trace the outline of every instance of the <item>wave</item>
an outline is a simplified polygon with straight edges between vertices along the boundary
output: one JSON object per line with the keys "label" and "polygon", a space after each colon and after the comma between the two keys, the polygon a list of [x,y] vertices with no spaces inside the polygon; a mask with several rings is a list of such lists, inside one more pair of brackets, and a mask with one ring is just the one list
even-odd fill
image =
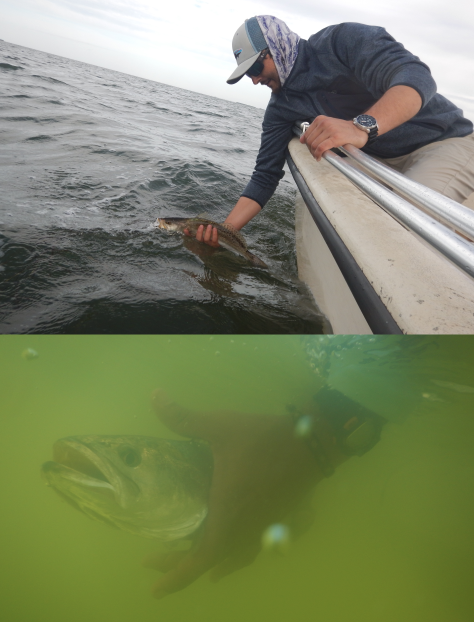
{"label": "wave", "polygon": [[8,63],[0,63],[0,69],[1,69],[8,71],[12,71],[21,70],[24,68],[23,67],[12,65]]}
{"label": "wave", "polygon": [[[194,216],[206,212],[212,220],[222,221],[240,195],[251,174],[259,144],[263,111],[55,56],[54,64],[45,53],[11,45],[19,59],[10,66],[24,65],[29,71],[4,70],[1,77],[5,87],[0,95],[1,119],[8,130],[8,140],[0,144],[0,156],[5,160],[0,211],[1,230],[10,239],[2,247],[0,274],[0,332],[46,333],[235,332],[321,332],[322,321],[306,289],[297,281],[292,214],[292,186],[282,183],[268,208],[246,227],[245,236],[251,250],[272,266],[267,275],[226,251],[210,249],[193,240],[158,232],[151,224],[160,216]],[[54,134],[36,133],[42,125],[54,122]]]}
{"label": "wave", "polygon": [[53,137],[48,135],[40,135],[36,136],[30,137],[24,140],[26,141],[24,142],[29,141],[44,142],[49,141],[53,141],[57,140]]}

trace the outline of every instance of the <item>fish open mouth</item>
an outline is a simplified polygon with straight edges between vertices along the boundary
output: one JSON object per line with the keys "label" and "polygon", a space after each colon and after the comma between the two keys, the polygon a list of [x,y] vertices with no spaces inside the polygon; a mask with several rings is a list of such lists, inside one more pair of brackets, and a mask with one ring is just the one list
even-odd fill
{"label": "fish open mouth", "polygon": [[44,463],[42,467],[42,474],[48,483],[58,492],[70,496],[78,487],[114,501],[116,500],[116,489],[110,478],[105,474],[111,470],[107,468],[107,464],[103,463],[103,468],[99,457],[89,448],[73,439],[60,439],[54,444],[53,451],[54,461]]}
{"label": "fish open mouth", "polygon": [[56,463],[67,467],[94,479],[99,480],[111,484],[111,483],[102,470],[82,452],[73,447],[68,443],[59,440],[53,447],[53,456]]}

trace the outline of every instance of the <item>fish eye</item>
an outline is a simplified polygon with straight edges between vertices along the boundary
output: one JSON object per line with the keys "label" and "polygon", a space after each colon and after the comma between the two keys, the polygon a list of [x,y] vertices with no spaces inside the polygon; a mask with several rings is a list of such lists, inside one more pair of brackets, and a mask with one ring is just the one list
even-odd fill
{"label": "fish eye", "polygon": [[128,467],[134,467],[138,466],[141,462],[141,457],[140,453],[131,447],[123,445],[119,447],[118,452],[119,456]]}

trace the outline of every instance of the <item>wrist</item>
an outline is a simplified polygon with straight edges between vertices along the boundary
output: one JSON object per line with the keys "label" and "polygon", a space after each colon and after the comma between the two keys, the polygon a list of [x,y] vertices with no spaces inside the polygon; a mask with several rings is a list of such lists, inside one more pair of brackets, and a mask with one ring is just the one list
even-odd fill
{"label": "wrist", "polygon": [[328,477],[334,473],[336,467],[350,457],[355,455],[362,456],[378,443],[385,420],[377,414],[335,390],[325,387],[314,396],[313,402],[301,412],[292,406],[288,408],[292,416],[295,428],[295,435],[300,438],[305,439],[314,454],[324,476]]}

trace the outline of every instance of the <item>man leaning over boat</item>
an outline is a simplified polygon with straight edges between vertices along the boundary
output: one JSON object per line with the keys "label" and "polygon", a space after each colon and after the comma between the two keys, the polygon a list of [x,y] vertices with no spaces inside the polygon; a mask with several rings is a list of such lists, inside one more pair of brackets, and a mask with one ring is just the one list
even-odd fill
{"label": "man leaning over boat", "polygon": [[[261,144],[253,174],[237,203],[227,217],[224,223],[239,230],[258,214],[271,197],[284,173],[285,151],[293,135],[292,128],[296,120],[314,120],[300,140],[307,145],[315,159],[319,161],[326,150],[350,143],[409,177],[458,202],[474,206],[474,142],[473,125],[456,105],[438,93],[428,66],[407,50],[382,28],[355,23],[344,23],[327,27],[304,41],[283,22],[274,16],[262,15],[247,20],[235,33],[232,44],[238,66],[226,82],[234,84],[247,75],[255,85],[268,86],[272,92],[264,117]],[[196,238],[212,246],[219,246],[217,229],[208,226],[197,231]]]}

